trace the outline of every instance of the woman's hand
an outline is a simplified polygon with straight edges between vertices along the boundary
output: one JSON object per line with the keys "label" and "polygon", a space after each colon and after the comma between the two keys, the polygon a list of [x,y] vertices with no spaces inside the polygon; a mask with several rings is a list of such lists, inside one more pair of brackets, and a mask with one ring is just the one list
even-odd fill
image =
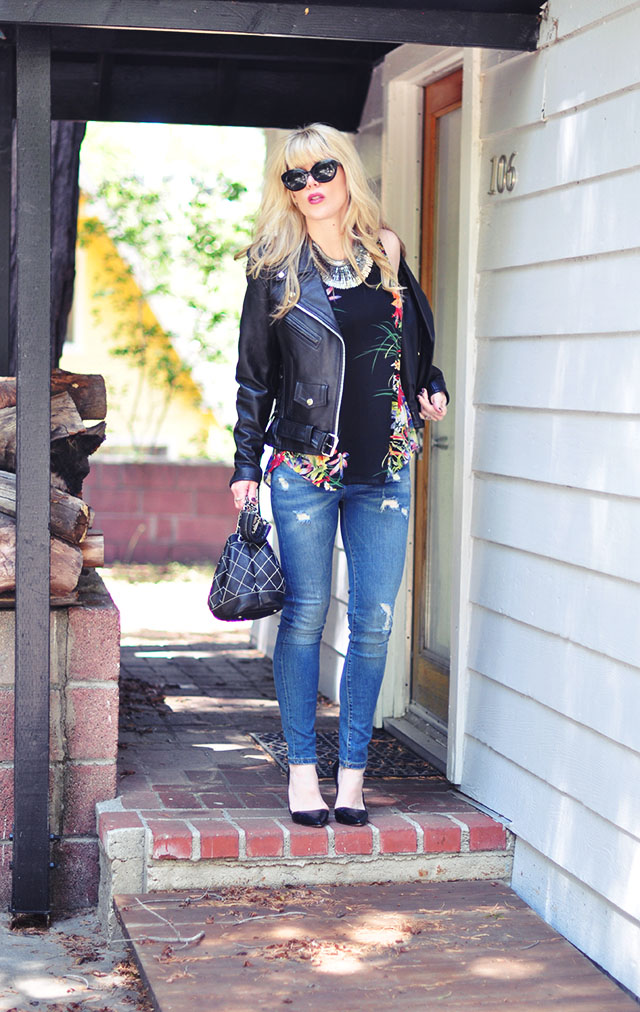
{"label": "woman's hand", "polygon": [[233,497],[234,505],[239,511],[244,506],[245,498],[252,500],[257,500],[257,495],[258,483],[254,481],[236,481],[231,486],[231,490]]}
{"label": "woman's hand", "polygon": [[420,415],[423,420],[435,421],[439,421],[443,419],[447,412],[447,398],[445,392],[440,392],[433,394],[430,399],[425,389],[418,393],[418,399],[420,406]]}

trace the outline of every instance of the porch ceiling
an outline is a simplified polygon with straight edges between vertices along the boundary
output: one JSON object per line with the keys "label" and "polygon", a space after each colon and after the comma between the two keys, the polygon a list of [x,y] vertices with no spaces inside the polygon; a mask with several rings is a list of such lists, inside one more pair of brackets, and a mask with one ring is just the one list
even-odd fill
{"label": "porch ceiling", "polygon": [[310,121],[327,121],[346,131],[357,130],[373,67],[395,44],[237,35],[81,29],[52,29],[52,113],[54,119],[83,120],[149,121],[292,128]]}
{"label": "porch ceiling", "polygon": [[15,24],[50,26],[52,57],[52,115],[58,119],[186,122],[287,128],[320,119],[346,130],[357,130],[373,67],[394,47],[407,41],[436,45],[470,45],[524,50],[536,47],[540,0],[438,0],[426,4],[411,0],[392,4],[382,0],[337,4],[329,0],[314,0],[309,5],[271,0],[259,4],[248,0],[201,0],[198,5],[182,0],[92,0],[3,0],[0,26],[10,41]]}

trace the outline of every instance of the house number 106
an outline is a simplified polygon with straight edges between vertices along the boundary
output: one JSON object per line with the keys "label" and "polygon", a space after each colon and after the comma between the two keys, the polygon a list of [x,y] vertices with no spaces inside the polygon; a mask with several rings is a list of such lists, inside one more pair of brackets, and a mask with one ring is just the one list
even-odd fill
{"label": "house number 106", "polygon": [[510,155],[508,159],[506,155],[497,156],[491,157],[491,178],[489,194],[503,193],[505,189],[510,193],[514,188],[517,181],[517,172],[514,164],[515,152]]}

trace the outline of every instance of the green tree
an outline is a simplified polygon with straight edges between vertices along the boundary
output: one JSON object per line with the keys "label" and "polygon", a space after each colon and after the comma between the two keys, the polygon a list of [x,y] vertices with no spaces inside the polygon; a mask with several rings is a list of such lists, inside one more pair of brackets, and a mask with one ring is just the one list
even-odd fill
{"label": "green tree", "polygon": [[[249,236],[249,220],[236,220],[231,207],[247,189],[221,174],[209,185],[193,177],[176,188],[171,179],[165,179],[161,189],[150,190],[138,175],[103,180],[93,194],[87,194],[87,215],[79,231],[79,243],[86,243],[91,235],[103,230],[113,242],[116,252],[106,258],[104,279],[94,293],[98,300],[109,295],[121,313],[112,353],[126,358],[136,369],[136,385],[127,424],[134,450],[141,451],[143,433],[145,445],[156,443],[173,395],[184,387],[195,363],[226,361],[227,350],[215,341],[216,326],[228,315],[218,296],[217,274]],[[179,329],[149,323],[143,308],[150,302],[157,306],[160,299],[171,312],[171,317],[179,320]],[[161,405],[152,418],[140,418],[141,392],[145,382],[162,392]],[[101,311],[99,300],[94,310],[99,315]]]}

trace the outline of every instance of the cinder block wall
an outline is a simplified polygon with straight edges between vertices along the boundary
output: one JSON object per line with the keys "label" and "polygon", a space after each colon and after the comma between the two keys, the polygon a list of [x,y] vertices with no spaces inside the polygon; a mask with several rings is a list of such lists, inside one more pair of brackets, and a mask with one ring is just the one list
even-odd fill
{"label": "cinder block wall", "polygon": [[[93,571],[81,578],[79,605],[51,610],[50,752],[50,831],[61,838],[52,845],[51,897],[53,909],[76,909],[97,903],[99,869],[95,803],[115,797],[118,732],[118,689],[120,634],[119,613],[99,576]],[[15,612],[0,610],[0,904],[6,905],[11,899],[11,835],[13,823],[14,695],[14,652]]]}
{"label": "cinder block wall", "polygon": [[235,529],[237,518],[228,485],[233,470],[229,466],[205,462],[118,462],[94,457],[83,490],[84,499],[96,510],[95,526],[105,534],[105,561],[144,562],[160,563],[172,561],[189,562],[217,560],[228,535]]}

